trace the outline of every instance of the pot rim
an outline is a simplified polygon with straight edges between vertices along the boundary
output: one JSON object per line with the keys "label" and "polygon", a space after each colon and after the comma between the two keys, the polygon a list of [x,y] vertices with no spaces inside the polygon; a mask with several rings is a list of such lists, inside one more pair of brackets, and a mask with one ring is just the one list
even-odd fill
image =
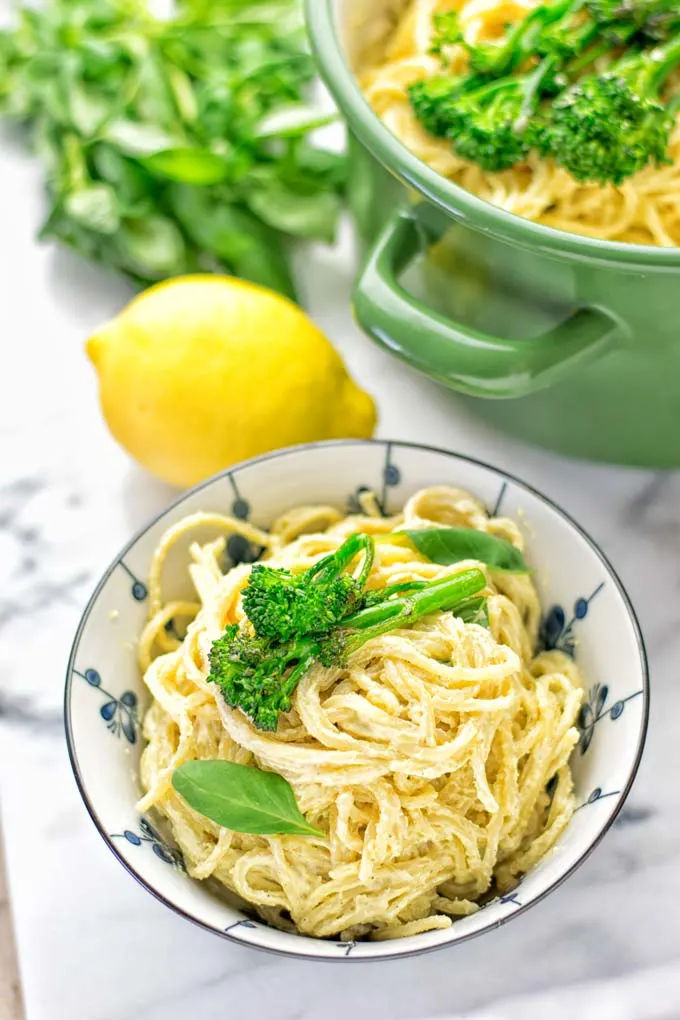
{"label": "pot rim", "polygon": [[332,0],[305,0],[306,20],[313,50],[322,76],[353,132],[375,158],[421,195],[450,214],[462,216],[479,229],[497,235],[502,231],[512,234],[512,239],[528,247],[587,257],[592,260],[650,265],[668,268],[680,266],[680,245],[669,248],[599,239],[556,229],[499,208],[467,191],[433,170],[411,152],[384,124],[366,101],[342,50],[332,7]]}

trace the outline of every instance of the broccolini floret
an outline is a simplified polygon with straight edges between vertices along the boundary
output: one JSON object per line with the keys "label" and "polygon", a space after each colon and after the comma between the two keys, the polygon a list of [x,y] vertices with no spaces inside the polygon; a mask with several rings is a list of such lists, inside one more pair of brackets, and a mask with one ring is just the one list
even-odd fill
{"label": "broccolini floret", "polygon": [[625,57],[603,72],[588,75],[564,91],[552,104],[541,138],[541,150],[552,157],[578,180],[619,184],[651,163],[661,163],[667,160],[669,136],[674,123],[676,103],[664,104],[660,93],[666,78],[680,62],[680,39],[675,39],[663,47]]}
{"label": "broccolini floret", "polygon": [[606,27],[614,25],[629,25],[638,31],[643,30],[656,22],[663,22],[670,18],[676,18],[680,10],[678,0],[585,0],[585,5],[589,15],[600,25]]}
{"label": "broccolini floret", "polygon": [[456,125],[449,134],[456,154],[491,172],[505,170],[525,159],[533,144],[533,120],[540,100],[541,84],[545,76],[552,71],[553,63],[549,57],[533,71],[524,75],[500,79],[461,97],[457,104]]}
{"label": "broccolini floret", "polygon": [[557,0],[553,3],[537,6],[522,19],[511,26],[501,41],[468,43],[459,24],[457,11],[434,14],[434,24],[433,41],[430,53],[444,57],[444,47],[456,44],[466,49],[470,75],[486,78],[499,78],[521,68],[528,58],[544,51],[539,44],[539,40],[550,40],[556,33],[572,31],[579,24],[578,15],[583,5],[583,0]]}
{"label": "broccolini floret", "polygon": [[[369,535],[351,535],[334,553],[325,557],[308,570],[297,574],[259,564],[253,567],[242,597],[245,612],[259,636],[285,641],[297,634],[325,633],[338,621],[356,608],[373,561],[374,545]],[[361,572],[357,579],[344,572],[360,552],[365,555]]]}
{"label": "broccolini floret", "polygon": [[[618,184],[650,163],[666,161],[670,134],[680,100],[664,103],[660,91],[671,70],[679,64],[680,5],[677,0],[560,0],[537,7],[509,30],[501,42],[469,44],[465,39],[453,12],[436,16],[433,52],[441,54],[444,47],[455,43],[467,49],[468,71],[459,75],[441,74],[412,84],[407,91],[415,116],[430,133],[450,140],[456,154],[490,172],[503,171],[526,159],[532,149],[551,156],[578,180]],[[640,49],[656,39],[670,40],[651,49]],[[636,46],[633,55],[619,56],[623,46]]]}
{"label": "broccolini floret", "polygon": [[311,664],[316,646],[313,640],[305,639],[277,644],[243,631],[236,625],[229,625],[221,637],[214,642],[210,654],[210,672],[208,680],[219,685],[227,705],[240,709],[253,720],[258,728],[272,731],[276,729],[280,713],[290,711],[291,695],[304,671]]}
{"label": "broccolini floret", "polygon": [[[457,77],[442,75],[414,83],[409,89],[409,97],[416,116],[431,133],[450,139],[457,154],[491,172],[508,169],[525,159],[537,140],[534,122],[543,94],[555,91],[555,77],[563,66],[582,53],[597,34],[597,25],[592,21],[584,21],[579,17],[583,0],[560,0],[554,4],[538,8],[512,28],[502,43],[467,46],[471,74]],[[521,73],[512,73],[531,58],[535,61]]]}
{"label": "broccolini floret", "polygon": [[[221,637],[214,642],[210,654],[210,673],[208,679],[219,686],[225,701],[230,707],[242,710],[260,729],[272,731],[277,729],[279,715],[290,710],[292,694],[300,680],[316,660],[326,667],[342,667],[350,655],[368,641],[389,631],[409,626],[420,618],[437,611],[450,611],[456,614],[458,609],[468,622],[483,622],[485,598],[478,596],[486,584],[485,574],[475,567],[433,582],[409,582],[384,590],[382,599],[344,616],[322,633],[293,633],[285,640],[259,635],[237,625],[229,625]],[[279,601],[272,602],[274,613],[278,613]],[[263,610],[265,603],[261,600],[257,610]]]}

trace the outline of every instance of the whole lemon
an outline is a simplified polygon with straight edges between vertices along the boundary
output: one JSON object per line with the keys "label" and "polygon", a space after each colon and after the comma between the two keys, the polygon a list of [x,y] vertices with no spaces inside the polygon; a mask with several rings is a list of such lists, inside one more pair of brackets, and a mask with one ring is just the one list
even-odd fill
{"label": "whole lemon", "polygon": [[134,458],[156,476],[179,487],[189,486],[237,462],[287,445],[340,437],[370,437],[376,421],[375,403],[350,379],[342,360],[329,341],[296,305],[270,290],[232,277],[200,275],[173,279],[145,291],[87,341],[87,352],[98,373],[102,410],[112,434]]}

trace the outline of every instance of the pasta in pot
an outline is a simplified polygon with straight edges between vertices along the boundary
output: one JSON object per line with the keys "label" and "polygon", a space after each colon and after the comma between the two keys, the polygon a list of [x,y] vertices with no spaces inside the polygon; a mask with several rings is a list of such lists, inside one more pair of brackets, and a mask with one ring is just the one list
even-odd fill
{"label": "pasta in pot", "polygon": [[[564,169],[533,151],[523,163],[503,172],[489,173],[455,155],[449,141],[429,135],[418,121],[411,108],[406,91],[408,84],[440,72],[440,59],[430,54],[434,14],[440,11],[458,10],[462,32],[471,43],[499,38],[508,24],[521,20],[536,4],[527,0],[410,0],[378,59],[373,48],[372,57],[359,76],[365,96],[377,114],[406,147],[438,173],[494,205],[521,216],[561,230],[603,239],[669,247],[680,246],[680,119],[670,137],[669,164],[647,167],[618,186],[578,182]],[[464,71],[467,59],[462,46],[452,56],[452,72]]]}
{"label": "pasta in pot", "polygon": [[[225,540],[192,547],[191,575],[201,603],[163,603],[159,581],[164,558],[175,540],[198,523],[221,524],[263,547],[267,564],[301,570],[337,548],[354,531],[379,536],[369,587],[456,574],[472,561],[441,567],[388,537],[395,529],[437,525],[480,529],[522,546],[521,533],[510,519],[489,517],[479,500],[460,490],[438,486],[417,493],[396,517],[381,517],[374,496],[364,496],[365,514],[344,517],[330,507],[303,507],[280,518],[269,533],[220,515],[196,514],[172,528],[157,550],[150,576],[151,619],[140,640],[140,659],[153,700],[145,719],[140,812],[153,808],[167,820],[193,878],[215,878],[254,907],[268,923],[312,936],[387,939],[450,926],[454,917],[475,912],[485,896],[508,889],[556,843],[574,808],[569,758],[576,741],[582,684],[574,661],[555,650],[535,655],[540,608],[532,577],[482,568],[487,572],[489,630],[440,611],[407,628],[369,640],[342,668],[312,667],[298,684],[291,711],[280,719],[276,733],[259,731],[244,714],[225,705],[218,687],[207,681],[211,643],[243,615],[240,595],[252,568],[242,564],[223,574],[219,564]],[[172,786],[172,770],[189,760],[218,758],[275,771],[290,783],[302,812],[326,837],[256,836],[226,830],[192,810]],[[166,633],[167,620],[195,614],[181,643]]]}

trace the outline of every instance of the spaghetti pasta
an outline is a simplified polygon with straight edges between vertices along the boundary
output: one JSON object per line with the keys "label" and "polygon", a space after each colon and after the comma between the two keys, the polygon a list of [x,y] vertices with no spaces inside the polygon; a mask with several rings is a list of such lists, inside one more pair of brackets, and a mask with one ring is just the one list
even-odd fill
{"label": "spaghetti pasta", "polygon": [[[251,568],[246,564],[221,572],[224,538],[192,548],[191,573],[201,604],[182,641],[168,650],[165,625],[176,614],[192,615],[192,603],[163,604],[161,577],[164,556],[177,538],[208,518],[197,514],[176,525],[159,544],[150,575],[151,618],[140,640],[140,660],[153,701],[145,717],[140,812],[153,808],[167,820],[193,878],[215,878],[275,926],[318,937],[391,939],[450,925],[454,917],[475,912],[484,898],[512,887],[554,844],[572,816],[573,798],[569,758],[576,741],[582,686],[575,662],[556,650],[535,654],[541,610],[531,576],[487,569],[489,630],[442,612],[367,642],[342,668],[312,667],[297,686],[291,712],[281,718],[276,733],[259,731],[245,715],[226,706],[216,685],[208,682],[210,646],[228,624],[243,619],[240,595]],[[268,533],[221,515],[209,515],[211,524],[258,542],[269,565],[305,569],[357,531],[381,537],[369,579],[370,587],[455,574],[472,563],[438,566],[389,536],[395,529],[446,526],[477,528],[522,546],[522,534],[511,519],[490,517],[474,495],[441,485],[415,494],[397,517],[381,517],[376,499],[367,493],[362,514],[344,517],[330,507],[302,507],[281,517]],[[228,831],[191,809],[171,784],[173,770],[191,759],[221,759],[277,771],[291,784],[301,811],[326,837],[258,836]]]}
{"label": "spaghetti pasta", "polygon": [[[505,171],[491,174],[455,155],[449,142],[428,134],[412,112],[406,89],[413,81],[436,74],[440,69],[439,59],[430,54],[434,14],[439,11],[458,10],[461,27],[469,42],[492,40],[503,34],[508,25],[521,19],[537,4],[531,0],[410,0],[380,47],[373,47],[359,77],[365,96],[377,114],[406,147],[438,173],[500,208],[554,228],[601,239],[670,247],[680,245],[680,119],[670,137],[669,165],[649,166],[618,186],[579,182],[551,160],[532,152],[524,163]],[[453,73],[465,70],[466,56],[462,47],[451,49],[451,64]],[[676,89],[680,78],[674,78]]]}

